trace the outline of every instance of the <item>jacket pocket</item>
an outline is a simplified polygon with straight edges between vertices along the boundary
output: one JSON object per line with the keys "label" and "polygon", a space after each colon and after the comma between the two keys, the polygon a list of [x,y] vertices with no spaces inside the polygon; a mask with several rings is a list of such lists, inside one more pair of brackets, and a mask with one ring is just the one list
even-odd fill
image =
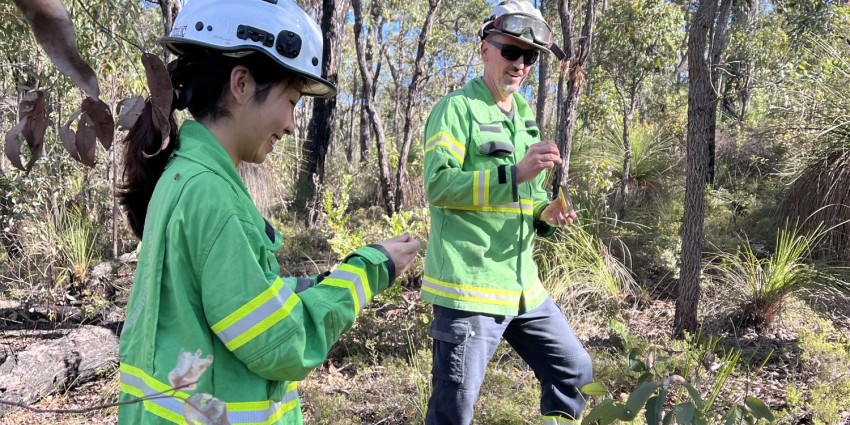
{"label": "jacket pocket", "polygon": [[465,367],[465,347],[470,331],[470,323],[463,321],[454,321],[441,317],[435,317],[431,325],[429,333],[434,340],[434,361],[432,372],[434,378],[460,384],[463,384]]}

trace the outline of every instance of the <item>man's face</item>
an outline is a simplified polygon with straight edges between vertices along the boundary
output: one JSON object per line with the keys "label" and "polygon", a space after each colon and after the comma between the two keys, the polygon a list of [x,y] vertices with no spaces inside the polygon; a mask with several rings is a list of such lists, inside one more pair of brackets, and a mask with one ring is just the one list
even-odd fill
{"label": "man's face", "polygon": [[[511,61],[503,57],[501,50],[498,46],[515,46],[521,49],[530,50],[534,49],[532,44],[522,42],[502,34],[494,33],[489,35],[483,40],[481,49],[484,66],[484,78],[490,81],[493,87],[497,89],[504,98],[516,92],[529,73],[532,65],[527,65],[522,54],[515,60]],[[496,45],[490,43],[495,41]]]}

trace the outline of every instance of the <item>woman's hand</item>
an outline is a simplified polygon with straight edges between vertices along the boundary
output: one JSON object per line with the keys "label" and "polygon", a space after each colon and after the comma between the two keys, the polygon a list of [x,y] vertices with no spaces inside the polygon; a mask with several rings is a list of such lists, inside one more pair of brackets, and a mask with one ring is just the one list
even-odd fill
{"label": "woman's hand", "polygon": [[395,266],[395,276],[392,278],[396,278],[411,268],[414,260],[420,248],[420,242],[409,234],[407,233],[376,243],[382,246],[390,257]]}

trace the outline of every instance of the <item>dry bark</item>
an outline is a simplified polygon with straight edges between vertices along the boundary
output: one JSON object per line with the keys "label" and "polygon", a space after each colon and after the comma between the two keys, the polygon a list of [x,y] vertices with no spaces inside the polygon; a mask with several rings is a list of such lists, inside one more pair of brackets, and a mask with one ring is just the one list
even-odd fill
{"label": "dry bark", "polygon": [[[32,404],[44,397],[59,391],[64,391],[94,379],[102,374],[114,371],[118,364],[118,337],[111,331],[105,328],[94,326],[82,326],[76,329],[40,332],[41,341],[28,346],[22,351],[7,353],[6,359],[0,367],[0,398],[5,401],[26,404]],[[15,408],[9,406],[0,405],[0,419]],[[12,336],[4,332],[3,341]]]}

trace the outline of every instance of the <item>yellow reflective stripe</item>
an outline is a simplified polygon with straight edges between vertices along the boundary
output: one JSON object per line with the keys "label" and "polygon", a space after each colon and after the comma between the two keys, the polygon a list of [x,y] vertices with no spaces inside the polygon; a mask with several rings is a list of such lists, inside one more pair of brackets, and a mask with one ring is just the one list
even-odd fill
{"label": "yellow reflective stripe", "polygon": [[527,295],[525,298],[529,300],[529,304],[533,304],[537,301],[542,297],[548,294],[547,293],[539,278],[536,281],[535,285],[525,291]]}
{"label": "yellow reflective stripe", "polygon": [[471,177],[472,179],[472,200],[474,206],[483,206],[483,200],[480,195],[481,189],[481,171],[474,171]]}
{"label": "yellow reflective stripe", "polygon": [[516,306],[521,295],[521,291],[516,291],[491,288],[485,288],[459,284],[442,281],[428,276],[423,276],[422,290],[441,297],[462,301],[505,306]]}
{"label": "yellow reflective stripe", "polygon": [[[189,398],[189,394],[179,391],[169,391],[170,387],[137,368],[122,363],[120,367],[121,373],[121,391],[135,397],[158,396],[149,400],[145,400],[143,404],[146,410],[171,422],[180,424],[184,423],[183,413],[185,400]],[[290,382],[282,399],[278,402],[269,400],[249,402],[235,402],[225,403],[228,414],[229,424],[271,424],[279,420],[283,415],[297,407],[299,399],[297,389],[297,382]]]}
{"label": "yellow reflective stripe", "polygon": [[425,146],[425,153],[435,149],[438,146],[442,146],[448,149],[450,153],[456,157],[461,164],[463,163],[466,152],[465,145],[461,144],[453,137],[449,133],[444,131],[440,131],[427,140]]}
{"label": "yellow reflective stripe", "polygon": [[172,386],[164,383],[149,375],[141,369],[125,363],[121,363],[119,369],[122,372],[136,377],[140,379],[148,386],[152,389],[158,392],[172,394],[178,397],[187,398],[191,395],[183,391],[172,391]]}
{"label": "yellow reflective stripe", "polygon": [[283,280],[278,277],[271,287],[211,327],[211,328],[230,351],[236,350],[288,316],[291,311],[300,300]]}
{"label": "yellow reflective stripe", "polygon": [[[484,206],[480,205],[464,206],[441,206],[440,208],[456,210],[469,211],[491,212],[508,213],[520,214],[533,216],[534,211],[533,208],[533,204],[531,200],[521,200],[521,203],[512,203],[500,205],[490,205]],[[489,198],[486,199],[489,203]]]}
{"label": "yellow reflective stripe", "polygon": [[489,197],[490,186],[490,182],[491,170],[485,170],[484,175],[484,186],[483,190],[484,194],[484,200],[483,205],[485,206],[489,206],[490,202]]}
{"label": "yellow reflective stripe", "polygon": [[580,422],[576,420],[571,419],[558,416],[543,416],[544,425],[568,425],[579,424]]}

